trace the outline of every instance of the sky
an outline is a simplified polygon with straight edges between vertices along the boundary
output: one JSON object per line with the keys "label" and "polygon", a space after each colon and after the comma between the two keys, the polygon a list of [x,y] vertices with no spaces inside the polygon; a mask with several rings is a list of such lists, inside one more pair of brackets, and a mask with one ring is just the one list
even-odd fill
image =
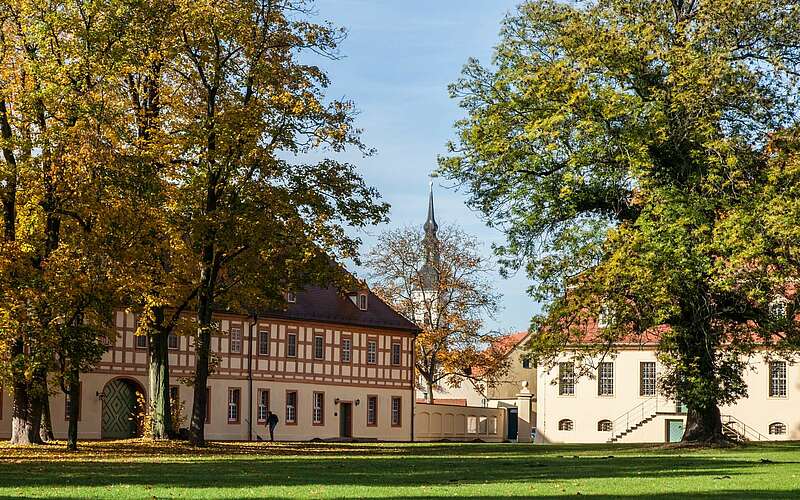
{"label": "sky", "polygon": [[[333,82],[327,93],[332,98],[345,98],[354,101],[359,111],[355,124],[364,131],[362,138],[367,146],[376,148],[377,153],[366,159],[353,152],[336,158],[354,162],[368,184],[377,188],[385,200],[391,204],[390,223],[357,233],[364,242],[363,252],[368,249],[382,230],[414,224],[423,225],[426,216],[429,175],[437,166],[436,157],[446,152],[446,142],[454,137],[453,123],[464,114],[455,101],[448,97],[447,86],[458,79],[461,69],[469,57],[475,57],[485,63],[490,62],[493,48],[497,44],[501,19],[519,3],[515,0],[316,0],[316,21],[327,20],[350,31],[341,46],[342,59],[334,61],[319,60]],[[490,243],[504,241],[501,233],[486,226],[478,213],[471,211],[465,204],[466,194],[455,189],[452,182],[438,177],[433,184],[438,224],[455,223],[482,242],[484,254],[491,257]],[[507,332],[527,329],[531,316],[539,309],[526,292],[528,280],[522,271],[507,280],[494,273],[491,278],[496,290],[503,295],[502,308],[494,319],[487,320],[487,327]],[[366,277],[365,270],[356,270],[359,276]]]}

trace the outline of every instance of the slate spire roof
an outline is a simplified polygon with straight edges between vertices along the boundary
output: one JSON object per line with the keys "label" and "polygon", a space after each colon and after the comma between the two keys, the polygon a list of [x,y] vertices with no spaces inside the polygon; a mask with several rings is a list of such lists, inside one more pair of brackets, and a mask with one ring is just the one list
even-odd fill
{"label": "slate spire roof", "polygon": [[440,266],[440,260],[439,243],[437,235],[438,229],[438,225],[435,219],[433,189],[433,182],[431,181],[429,189],[429,198],[427,218],[424,227],[425,235],[423,239],[423,245],[425,253],[425,261],[421,270],[422,285],[427,290],[436,290],[438,287],[438,270]]}

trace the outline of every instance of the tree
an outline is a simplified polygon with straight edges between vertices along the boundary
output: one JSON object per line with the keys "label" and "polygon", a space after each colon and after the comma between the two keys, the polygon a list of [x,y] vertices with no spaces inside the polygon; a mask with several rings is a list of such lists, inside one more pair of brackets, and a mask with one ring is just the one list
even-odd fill
{"label": "tree", "polygon": [[[170,222],[187,242],[197,273],[192,281],[196,319],[196,364],[190,438],[194,445],[203,446],[211,335],[217,331],[211,315],[219,307],[238,308],[278,304],[285,290],[301,285],[308,278],[329,274],[328,257],[354,257],[359,241],[345,234],[344,225],[359,226],[383,220],[388,207],[377,201],[378,193],[365,185],[353,166],[328,159],[317,162],[302,162],[308,152],[319,149],[338,151],[349,145],[365,150],[352,123],[352,103],[341,101],[324,102],[323,90],[329,83],[321,69],[300,62],[299,55],[308,51],[334,58],[343,31],[306,21],[311,3],[303,0],[228,1],[203,4],[188,0],[176,2],[175,22],[170,31],[178,37],[178,50],[168,69],[175,93],[169,115],[180,152],[173,181],[177,188],[170,202]],[[287,161],[293,154],[298,161]]]}
{"label": "tree", "polygon": [[[0,277],[3,281],[0,332],[6,380],[10,380],[14,391],[12,443],[24,444],[40,442],[38,433],[43,407],[47,405],[47,376],[55,375],[63,391],[77,402],[80,372],[93,368],[106,348],[111,330],[111,305],[119,301],[119,291],[135,282],[124,265],[135,245],[137,206],[128,204],[130,190],[141,178],[119,160],[117,138],[121,102],[116,77],[120,73],[119,34],[127,24],[126,9],[112,9],[105,3],[19,1],[2,4],[4,74],[4,178],[13,180],[14,192],[7,192],[8,209],[3,213],[7,231]],[[68,448],[77,448],[77,412],[70,415]]]}
{"label": "tree", "polygon": [[[524,267],[534,281],[533,296],[547,303],[544,314],[532,323],[540,331],[533,344],[534,356],[549,362],[570,346],[592,344],[572,352],[579,361],[588,361],[613,348],[616,341],[659,329],[659,352],[667,368],[661,390],[689,405],[684,441],[722,441],[719,407],[747,394],[740,374],[756,343],[777,328],[753,291],[774,293],[763,278],[757,282],[731,280],[754,262],[746,263],[741,247],[745,213],[767,178],[768,137],[795,120],[797,95],[793,81],[800,61],[799,12],[793,1],[727,1],[673,0],[669,2],[602,0],[579,6],[544,1],[524,3],[504,22],[492,69],[470,60],[460,81],[450,89],[469,115],[456,124],[460,137],[441,161],[441,171],[469,187],[472,205],[484,212],[490,224],[504,229],[509,243],[496,249],[507,269]],[[604,320],[597,336],[593,327],[601,314]]]}
{"label": "tree", "polygon": [[433,402],[434,389],[444,383],[455,386],[464,381],[491,385],[506,373],[508,368],[505,353],[491,348],[500,335],[496,332],[485,330],[484,320],[498,310],[499,295],[493,290],[487,276],[492,267],[481,254],[477,240],[455,226],[445,226],[440,233],[431,213],[425,231],[410,227],[385,232],[381,234],[366,259],[375,293],[398,311],[402,312],[422,329],[415,342],[416,372],[425,380],[428,401]]}

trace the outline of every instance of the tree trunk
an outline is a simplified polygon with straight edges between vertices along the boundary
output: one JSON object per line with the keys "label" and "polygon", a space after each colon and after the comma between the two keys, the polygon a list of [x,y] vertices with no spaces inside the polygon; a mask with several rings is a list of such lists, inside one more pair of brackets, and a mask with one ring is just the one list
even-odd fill
{"label": "tree trunk", "polygon": [[427,402],[433,405],[434,401],[434,385],[431,380],[427,379],[426,378],[427,390]]}
{"label": "tree trunk", "polygon": [[152,325],[149,325],[149,389],[151,397],[151,424],[150,435],[152,439],[157,440],[173,438],[171,415],[169,387],[169,373],[168,340],[169,330],[164,327],[164,310],[162,306],[154,311],[155,317]]}
{"label": "tree trunk", "polygon": [[[198,324],[198,329],[195,353],[196,357],[196,368],[194,382],[194,395],[191,421],[190,426],[190,443],[195,446],[205,446],[204,429],[206,417],[206,391],[208,376],[210,355],[211,333],[213,305],[212,296],[206,285],[199,294],[197,310]],[[212,273],[210,268],[202,270],[204,275]],[[209,279],[205,277],[204,284]]]}
{"label": "tree trunk", "polygon": [[69,378],[70,382],[68,387],[70,400],[68,420],[67,447],[67,451],[77,451],[78,433],[78,422],[80,402],[80,390],[79,373],[75,369]]}
{"label": "tree trunk", "polygon": [[719,408],[715,405],[710,407],[702,409],[689,408],[687,415],[685,430],[682,439],[682,443],[713,444],[720,444],[727,441],[722,431],[721,417]]}
{"label": "tree trunk", "polygon": [[[21,369],[12,369],[13,385],[12,426],[10,443],[16,445],[22,445],[41,444],[39,433],[40,422],[34,422],[34,419],[40,419],[42,414],[36,409],[42,407],[38,404],[34,404],[31,388],[31,383],[26,380]],[[23,338],[17,338],[12,346],[11,353],[12,360],[24,355]],[[14,363],[18,367],[21,363]]]}
{"label": "tree trunk", "polygon": [[39,435],[42,442],[47,442],[55,440],[52,428],[51,409],[49,399],[49,392],[46,384],[45,386],[45,391],[41,399],[42,410],[41,417],[41,423]]}

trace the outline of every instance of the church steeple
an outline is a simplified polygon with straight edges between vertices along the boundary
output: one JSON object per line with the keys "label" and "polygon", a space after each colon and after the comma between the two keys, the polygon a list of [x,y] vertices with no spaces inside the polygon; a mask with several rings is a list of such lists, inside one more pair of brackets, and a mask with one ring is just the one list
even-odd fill
{"label": "church steeple", "polygon": [[438,287],[438,279],[440,263],[439,243],[437,235],[438,225],[435,220],[433,190],[433,183],[431,180],[429,190],[429,198],[427,219],[424,225],[425,235],[423,239],[423,245],[425,253],[425,261],[421,271],[422,285],[427,290],[436,290]]}

